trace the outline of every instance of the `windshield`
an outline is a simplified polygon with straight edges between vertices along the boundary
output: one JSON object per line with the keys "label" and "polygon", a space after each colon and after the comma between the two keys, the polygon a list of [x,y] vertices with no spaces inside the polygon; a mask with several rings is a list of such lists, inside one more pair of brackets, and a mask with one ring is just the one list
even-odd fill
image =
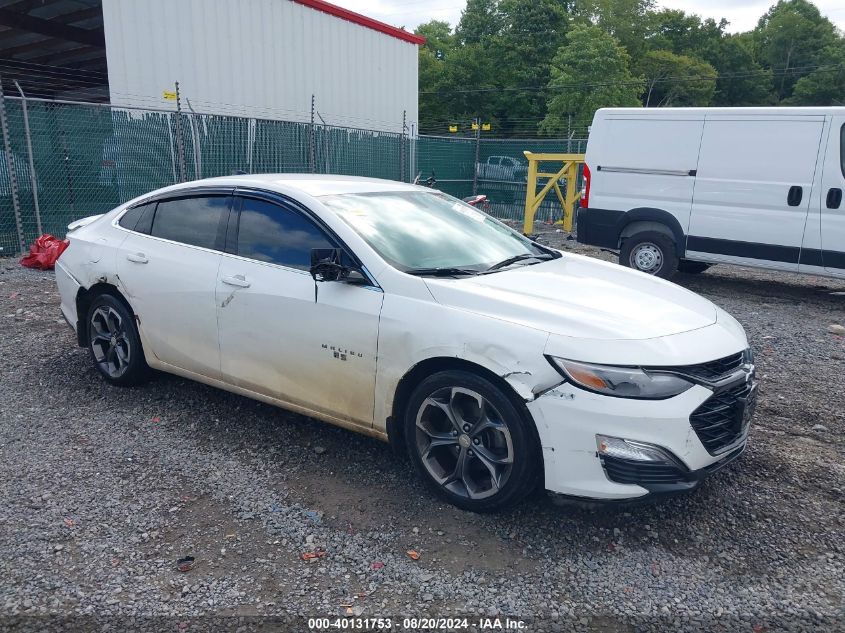
{"label": "windshield", "polygon": [[480,272],[512,258],[530,259],[535,256],[549,259],[552,255],[523,236],[485,214],[462,202],[439,192],[393,191],[361,194],[345,194],[322,197],[321,201],[347,223],[383,258],[396,268],[407,272],[441,269],[459,269],[469,272]]}

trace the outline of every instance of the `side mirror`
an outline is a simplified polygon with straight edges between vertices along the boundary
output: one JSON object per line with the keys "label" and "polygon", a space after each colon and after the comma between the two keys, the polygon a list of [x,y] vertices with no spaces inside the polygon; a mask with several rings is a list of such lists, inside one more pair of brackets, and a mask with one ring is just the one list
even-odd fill
{"label": "side mirror", "polygon": [[309,271],[316,282],[331,282],[338,281],[355,285],[369,285],[369,281],[359,270],[342,265],[343,250],[339,249],[311,249],[311,265]]}
{"label": "side mirror", "polygon": [[340,249],[311,249],[311,265],[309,270],[315,281],[337,281],[341,276],[343,272],[343,268],[340,263],[341,257],[341,253]]}

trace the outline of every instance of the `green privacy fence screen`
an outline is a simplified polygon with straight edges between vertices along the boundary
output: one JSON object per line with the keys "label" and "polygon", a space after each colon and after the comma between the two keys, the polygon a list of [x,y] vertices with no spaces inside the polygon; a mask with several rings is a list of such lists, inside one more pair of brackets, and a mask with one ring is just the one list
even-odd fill
{"label": "green privacy fence screen", "polygon": [[[112,107],[108,105],[26,99],[30,139],[25,132],[22,99],[6,97],[5,104],[10,146],[5,149],[12,163],[17,183],[17,204],[20,214],[20,232],[16,218],[11,174],[7,160],[0,160],[0,255],[15,254],[44,231],[63,237],[68,223],[78,218],[100,213],[154,189],[183,181],[237,173],[330,173],[411,181],[420,173],[423,180],[434,173],[437,188],[462,198],[473,193],[473,187],[491,197],[493,215],[516,220],[521,219],[526,180],[519,174],[505,174],[511,178],[474,178],[476,151],[482,164],[490,157],[507,156],[521,160],[523,150],[558,152],[585,150],[585,141],[533,140],[503,140],[437,137],[411,137],[397,133],[253,118]],[[551,205],[537,213],[540,220],[551,218],[558,211]],[[30,169],[30,145],[34,170]]]}

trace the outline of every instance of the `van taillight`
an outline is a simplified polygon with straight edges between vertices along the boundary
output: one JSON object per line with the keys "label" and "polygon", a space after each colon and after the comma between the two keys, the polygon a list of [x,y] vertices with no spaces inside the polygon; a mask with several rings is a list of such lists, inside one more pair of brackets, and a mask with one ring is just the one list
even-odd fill
{"label": "van taillight", "polygon": [[584,189],[580,201],[580,207],[585,208],[589,207],[589,201],[591,181],[591,173],[589,167],[585,162],[583,169]]}

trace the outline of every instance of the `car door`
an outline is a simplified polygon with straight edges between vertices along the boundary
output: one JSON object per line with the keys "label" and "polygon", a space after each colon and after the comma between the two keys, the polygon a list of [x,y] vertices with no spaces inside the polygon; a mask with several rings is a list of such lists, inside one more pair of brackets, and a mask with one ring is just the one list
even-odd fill
{"label": "car door", "polygon": [[217,275],[232,199],[230,193],[219,191],[187,194],[159,200],[150,206],[122,244],[117,265],[119,278],[137,315],[146,351],[162,362],[177,368],[216,379],[220,377],[220,361],[215,294]]}
{"label": "car door", "polygon": [[838,275],[845,275],[845,202],[842,197],[845,190],[845,116],[833,116],[823,167],[821,198],[821,232],[822,260],[825,270]]}
{"label": "car door", "polygon": [[807,219],[824,120],[823,116],[775,116],[751,119],[729,115],[706,119],[700,149],[686,250],[698,258],[716,261],[761,262],[785,270],[797,270],[805,225]]}
{"label": "car door", "polygon": [[238,220],[230,254],[223,254],[217,288],[217,305],[222,368],[225,381],[315,412],[325,414],[367,427],[372,426],[377,355],[378,325],[383,296],[380,289],[337,282],[315,282],[309,272],[311,248],[339,248],[337,240],[302,208],[281,198],[245,193],[236,196]]}

